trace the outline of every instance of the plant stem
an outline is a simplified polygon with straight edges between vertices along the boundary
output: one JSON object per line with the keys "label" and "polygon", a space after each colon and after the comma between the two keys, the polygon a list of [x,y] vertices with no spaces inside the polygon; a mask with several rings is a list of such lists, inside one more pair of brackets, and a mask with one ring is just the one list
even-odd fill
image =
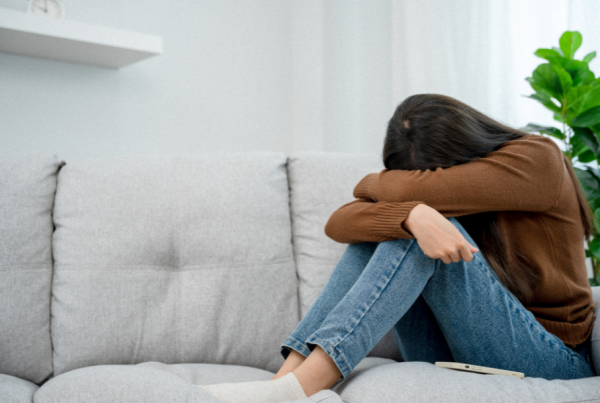
{"label": "plant stem", "polygon": [[563,99],[561,103],[562,107],[561,115],[563,127],[563,134],[565,137],[566,150],[568,158],[572,161],[572,152],[570,142],[570,137],[568,133],[567,134],[565,119],[566,121],[566,99],[567,98]]}

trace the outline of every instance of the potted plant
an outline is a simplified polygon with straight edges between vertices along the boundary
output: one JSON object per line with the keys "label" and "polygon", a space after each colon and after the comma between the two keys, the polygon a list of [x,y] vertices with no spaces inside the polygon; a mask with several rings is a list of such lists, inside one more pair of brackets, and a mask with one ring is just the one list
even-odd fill
{"label": "potted plant", "polygon": [[[595,51],[588,54],[581,60],[574,59],[575,53],[582,43],[582,35],[576,31],[566,31],[560,36],[558,48],[546,49],[540,48],[533,54],[546,60],[534,70],[532,76],[525,78],[536,93],[526,96],[539,102],[551,111],[555,120],[562,124],[562,130],[555,127],[546,127],[531,123],[520,130],[535,132],[562,140],[567,148],[563,152],[571,162],[589,163],[600,159],[600,81],[589,68],[589,63],[596,55]],[[600,174],[599,169],[586,165],[584,169],[574,167],[577,178],[592,209],[596,225],[600,228]],[[591,260],[593,269],[593,278],[589,280],[592,286],[600,286],[600,234],[595,230],[585,252]]]}

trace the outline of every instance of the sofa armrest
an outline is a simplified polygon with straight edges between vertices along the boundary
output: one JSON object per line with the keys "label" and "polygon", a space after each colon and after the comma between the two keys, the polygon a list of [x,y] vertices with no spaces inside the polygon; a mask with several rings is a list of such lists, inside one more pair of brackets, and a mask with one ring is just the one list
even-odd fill
{"label": "sofa armrest", "polygon": [[593,297],[596,305],[595,308],[595,312],[596,318],[592,332],[591,341],[591,348],[592,350],[591,355],[596,375],[600,375],[600,287],[592,287]]}

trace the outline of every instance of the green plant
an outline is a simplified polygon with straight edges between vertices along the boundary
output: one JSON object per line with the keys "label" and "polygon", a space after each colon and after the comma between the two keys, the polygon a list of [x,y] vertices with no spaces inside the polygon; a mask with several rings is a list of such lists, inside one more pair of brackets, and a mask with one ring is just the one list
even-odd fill
{"label": "green plant", "polygon": [[[531,123],[520,130],[538,133],[560,139],[565,143],[566,149],[563,153],[572,162],[588,163],[600,159],[600,81],[589,68],[589,62],[596,56],[596,52],[591,52],[580,61],[573,57],[582,42],[582,35],[576,31],[565,31],[559,39],[559,48],[539,49],[533,54],[548,61],[539,65],[533,72],[531,77],[526,78],[535,92],[527,97],[534,99],[553,112],[554,119],[562,124],[562,130],[555,127],[546,127]],[[585,169],[575,168],[576,176],[593,211],[596,225],[600,228],[600,173],[598,169],[585,165]],[[587,257],[591,258],[593,269],[593,278],[589,280],[591,285],[600,285],[600,234],[595,231],[585,252]]]}

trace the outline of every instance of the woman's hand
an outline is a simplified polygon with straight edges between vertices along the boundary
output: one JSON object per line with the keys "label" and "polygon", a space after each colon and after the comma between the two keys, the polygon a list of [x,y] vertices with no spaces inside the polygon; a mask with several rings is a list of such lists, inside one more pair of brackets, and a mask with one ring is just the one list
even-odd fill
{"label": "woman's hand", "polygon": [[476,253],[478,249],[469,243],[457,228],[445,217],[436,210],[424,204],[419,204],[413,208],[404,223],[404,227],[413,234],[424,253],[428,256],[434,259],[441,258],[444,263],[458,262],[462,259],[469,263],[472,259],[472,253]]}

